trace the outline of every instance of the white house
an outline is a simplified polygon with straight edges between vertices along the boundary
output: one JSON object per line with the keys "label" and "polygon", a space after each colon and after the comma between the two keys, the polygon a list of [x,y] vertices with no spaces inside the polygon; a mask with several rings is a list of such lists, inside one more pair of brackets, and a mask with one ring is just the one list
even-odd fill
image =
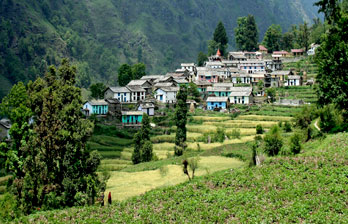
{"label": "white house", "polygon": [[148,102],[144,103],[146,102],[142,103],[141,103],[138,108],[138,111],[143,111],[141,112],[145,113],[150,116],[154,116],[155,112],[154,113],[155,109],[155,105],[152,103]]}
{"label": "white house", "polygon": [[82,112],[87,116],[91,116],[92,114],[99,115],[107,115],[108,111],[108,104],[105,100],[101,99],[102,100],[91,100],[84,103]]}
{"label": "white house", "polygon": [[141,87],[146,90],[146,93],[149,94],[151,93],[152,86],[151,82],[145,79],[140,79],[136,80],[133,80],[127,84],[127,87]]}
{"label": "white house", "polygon": [[131,102],[131,91],[126,87],[109,87],[104,93],[104,99],[117,99],[122,103],[127,102]]}
{"label": "white house", "polygon": [[184,70],[188,70],[190,72],[195,72],[195,64],[193,63],[182,63],[181,65],[181,69]]}
{"label": "white house", "polygon": [[284,86],[301,86],[302,84],[302,78],[300,76],[296,75],[289,75],[287,79],[286,81],[285,79]]}
{"label": "white house", "polygon": [[131,102],[137,102],[145,99],[146,91],[145,89],[140,86],[128,86],[126,87],[130,90],[131,94]]}
{"label": "white house", "polygon": [[252,73],[259,72],[264,72],[266,68],[265,69],[266,65],[265,62],[261,60],[248,60],[246,61],[241,61],[239,65],[239,69],[243,71],[245,71],[250,74]]}
{"label": "white house", "polygon": [[157,88],[155,92],[155,99],[163,103],[175,103],[176,101],[176,97],[178,90],[179,92],[179,87],[160,87],[162,88]]}
{"label": "white house", "polygon": [[230,88],[231,92],[230,91],[229,99],[231,104],[248,104],[253,102],[253,100],[252,87],[234,87]]}

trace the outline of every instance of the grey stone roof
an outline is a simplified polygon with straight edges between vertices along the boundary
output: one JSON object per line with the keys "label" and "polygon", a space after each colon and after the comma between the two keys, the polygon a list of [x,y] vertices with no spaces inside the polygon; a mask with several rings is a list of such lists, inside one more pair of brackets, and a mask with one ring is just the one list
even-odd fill
{"label": "grey stone roof", "polygon": [[127,86],[128,89],[132,92],[145,92],[146,90],[140,86]]}
{"label": "grey stone roof", "polygon": [[231,97],[238,96],[236,97],[241,96],[249,96],[252,94],[250,93],[252,92],[248,91],[243,92],[245,91],[241,92],[232,92],[230,93],[230,97]]}
{"label": "grey stone roof", "polygon": [[193,67],[196,65],[193,63],[181,63],[181,67]]}
{"label": "grey stone roof", "polygon": [[139,79],[137,80],[133,80],[129,82],[127,86],[140,86],[146,83],[148,81],[144,79]]}
{"label": "grey stone roof", "polygon": [[93,100],[88,101],[90,105],[91,104],[92,106],[103,105],[108,105],[108,103],[103,99],[97,100],[93,99]]}
{"label": "grey stone roof", "polygon": [[158,83],[157,83],[153,86],[156,87],[170,87],[175,86],[177,85],[171,82],[160,82]]}
{"label": "grey stone roof", "polygon": [[130,92],[130,90],[126,87],[109,87],[108,90],[109,88],[112,92],[117,93],[119,92],[124,93]]}
{"label": "grey stone roof", "polygon": [[290,75],[289,74],[288,79],[299,80],[301,79],[301,77],[297,75]]}
{"label": "grey stone roof", "polygon": [[205,81],[194,81],[194,83],[198,86],[212,86],[213,84],[211,82]]}
{"label": "grey stone roof", "polygon": [[228,101],[228,97],[208,97],[206,101],[209,102],[227,102]]}
{"label": "grey stone roof", "polygon": [[180,88],[178,87],[161,87],[156,89],[160,89],[166,92],[178,92]]}
{"label": "grey stone roof", "polygon": [[273,75],[290,75],[291,71],[274,71],[270,74]]}
{"label": "grey stone roof", "polygon": [[144,76],[140,79],[145,80],[158,79],[164,77],[161,75],[147,75],[149,76]]}
{"label": "grey stone roof", "polygon": [[143,112],[141,111],[122,111],[122,115],[143,115]]}
{"label": "grey stone roof", "polygon": [[213,87],[233,87],[234,85],[234,83],[215,83],[214,82]]}
{"label": "grey stone roof", "polygon": [[9,119],[1,119],[0,121],[0,125],[4,126],[6,129],[10,129],[11,127],[11,123]]}

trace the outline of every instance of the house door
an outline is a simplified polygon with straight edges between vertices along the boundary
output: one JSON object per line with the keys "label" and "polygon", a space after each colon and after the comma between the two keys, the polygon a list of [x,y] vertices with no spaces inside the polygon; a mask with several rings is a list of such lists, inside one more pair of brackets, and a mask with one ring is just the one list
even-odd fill
{"label": "house door", "polygon": [[160,95],[160,101],[163,101],[163,95]]}

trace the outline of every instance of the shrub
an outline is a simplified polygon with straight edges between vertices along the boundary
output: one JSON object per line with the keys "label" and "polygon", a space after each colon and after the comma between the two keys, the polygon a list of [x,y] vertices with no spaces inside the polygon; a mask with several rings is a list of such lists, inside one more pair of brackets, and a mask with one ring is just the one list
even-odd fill
{"label": "shrub", "polygon": [[301,112],[300,112],[296,114],[294,119],[296,126],[302,128],[300,129],[305,129],[311,124],[312,120],[313,120],[318,117],[318,111],[315,107],[311,106],[304,106]]}
{"label": "shrub", "polygon": [[282,121],[279,121],[278,124],[278,125],[281,129],[282,125]]}
{"label": "shrub", "polygon": [[264,139],[264,151],[270,156],[274,156],[278,155],[283,145],[283,141],[281,136],[280,133],[279,127],[276,125],[271,128],[271,129],[266,135]]}
{"label": "shrub", "polygon": [[293,154],[297,154],[300,153],[300,152],[302,148],[301,142],[301,138],[299,134],[297,133],[293,134],[290,140],[290,149]]}
{"label": "shrub", "polygon": [[216,132],[214,136],[214,142],[222,142],[220,143],[224,142],[225,138],[225,133],[223,128],[218,127]]}
{"label": "shrub", "polygon": [[241,135],[241,133],[239,129],[233,129],[231,133],[230,134],[231,137],[235,139],[240,139]]}
{"label": "shrub", "polygon": [[290,122],[286,121],[284,124],[283,130],[286,132],[291,132],[292,130],[292,128]]}
{"label": "shrub", "polygon": [[333,130],[337,130],[337,128],[339,125],[340,127],[343,122],[342,114],[332,105],[327,105],[319,111],[320,123],[320,127],[323,132],[332,132]]}
{"label": "shrub", "polygon": [[262,125],[258,124],[256,127],[256,134],[263,134],[264,131]]}

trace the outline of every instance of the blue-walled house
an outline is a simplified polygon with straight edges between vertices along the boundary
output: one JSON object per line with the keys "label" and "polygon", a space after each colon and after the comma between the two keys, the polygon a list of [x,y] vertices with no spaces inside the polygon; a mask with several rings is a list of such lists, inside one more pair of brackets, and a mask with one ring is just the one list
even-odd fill
{"label": "blue-walled house", "polygon": [[228,97],[208,97],[206,101],[207,103],[207,110],[214,110],[216,108],[223,109],[227,109],[228,105]]}
{"label": "blue-walled house", "polygon": [[141,126],[143,115],[143,111],[122,111],[122,123],[124,127],[137,127]]}
{"label": "blue-walled house", "polygon": [[108,111],[108,103],[104,100],[89,100],[91,101],[87,101],[83,106],[83,112],[86,116],[90,116],[93,114],[101,116],[106,115],[107,115]]}

